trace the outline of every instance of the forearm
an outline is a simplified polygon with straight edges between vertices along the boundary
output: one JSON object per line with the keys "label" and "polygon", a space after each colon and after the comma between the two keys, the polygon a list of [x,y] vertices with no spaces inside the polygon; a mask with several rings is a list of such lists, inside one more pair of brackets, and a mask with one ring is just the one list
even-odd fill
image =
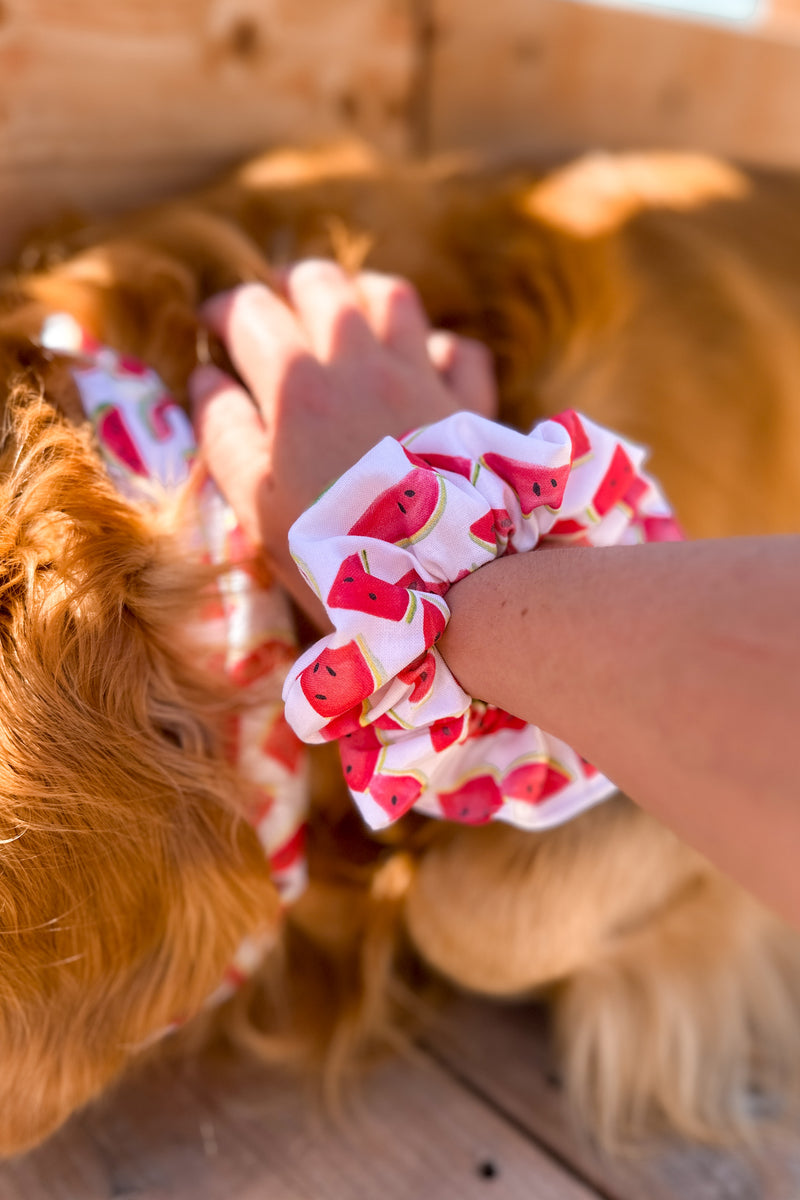
{"label": "forearm", "polygon": [[800,722],[800,536],[585,550],[548,550],[498,560],[454,586],[447,596],[453,614],[440,649],[465,691],[516,713],[565,740],[690,843],[793,920],[800,924],[800,884],[795,867],[800,843],[800,771],[796,747]]}

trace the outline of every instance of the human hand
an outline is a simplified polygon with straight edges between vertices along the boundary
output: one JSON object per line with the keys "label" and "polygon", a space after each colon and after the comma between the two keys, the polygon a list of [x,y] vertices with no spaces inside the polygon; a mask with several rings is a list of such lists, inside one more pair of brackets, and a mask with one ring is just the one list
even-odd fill
{"label": "human hand", "polygon": [[463,407],[494,417],[496,398],[489,354],[481,344],[431,329],[416,292],[406,281],[366,271],[352,278],[332,262],[309,259],[290,269],[286,279],[287,303],[262,285],[247,285],[214,298],[203,308],[204,321],[221,339],[247,390],[214,365],[198,368],[189,381],[199,445],[212,474],[253,545],[263,550],[280,580],[309,609],[307,590],[290,559],[287,530],[323,489],[380,440],[441,419]]}

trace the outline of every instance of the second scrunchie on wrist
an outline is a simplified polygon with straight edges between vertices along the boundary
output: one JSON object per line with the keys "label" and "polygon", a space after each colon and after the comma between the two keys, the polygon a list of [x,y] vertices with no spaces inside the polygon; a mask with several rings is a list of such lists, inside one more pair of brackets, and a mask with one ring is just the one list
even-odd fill
{"label": "second scrunchie on wrist", "polygon": [[496,817],[528,829],[561,823],[612,793],[615,786],[563,742],[510,715],[472,700],[458,684],[435,647],[450,617],[445,597],[450,585],[502,555],[532,550],[542,541],[601,546],[681,537],[660,489],[641,469],[646,452],[571,411],[537,425],[528,436],[464,411],[398,439],[386,438],[345,474],[291,527],[290,548],[302,574],[324,605],[336,630],[302,655],[288,675],[284,691],[287,720],[307,743],[339,740],[347,783],[368,824],[379,829],[412,808],[428,814],[476,824]]}

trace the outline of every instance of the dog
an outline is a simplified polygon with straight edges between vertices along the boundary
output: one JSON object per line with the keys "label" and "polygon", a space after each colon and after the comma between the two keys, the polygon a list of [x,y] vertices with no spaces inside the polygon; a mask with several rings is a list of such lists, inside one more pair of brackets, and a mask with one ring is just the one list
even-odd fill
{"label": "dog", "polygon": [[283,916],[270,872],[243,812],[242,785],[224,759],[225,727],[238,700],[199,667],[183,629],[209,577],[186,553],[179,510],[130,505],[112,488],[87,429],[69,363],[40,345],[47,314],[66,312],[100,341],[153,367],[181,403],[196,357],[199,304],[210,294],[247,280],[272,281],[274,268],[308,253],[411,278],[435,324],[482,339],[495,355],[504,421],[526,430],[537,417],[571,406],[652,447],[652,466],[691,536],[796,531],[800,509],[800,179],[747,172],[698,154],[591,155],[549,172],[448,162],[394,168],[352,146],[268,153],[191,196],[116,221],[33,237],[0,288],[0,373],[3,385],[0,713],[1,914],[0,1153],[12,1154],[43,1139],[140,1056],[160,1029],[201,1009],[243,937],[267,924],[275,946],[265,965],[215,1020],[266,1058],[324,1059],[333,1075],[363,1046],[393,1028],[393,995],[426,968],[459,987],[500,997],[544,995],[552,1005],[566,1086],[575,1111],[608,1145],[662,1123],[697,1139],[742,1129],[747,1084],[779,1073],[800,1051],[798,936],[621,795],[556,830],[531,835],[507,826],[458,827],[410,816],[381,838],[368,835],[352,810],[330,747],[313,756],[308,890]]}

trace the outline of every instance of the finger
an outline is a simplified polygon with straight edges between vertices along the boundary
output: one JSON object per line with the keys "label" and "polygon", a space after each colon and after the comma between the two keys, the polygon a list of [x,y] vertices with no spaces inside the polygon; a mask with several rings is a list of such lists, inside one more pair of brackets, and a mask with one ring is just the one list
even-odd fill
{"label": "finger", "polygon": [[418,294],[411,283],[399,277],[372,272],[362,272],[357,276],[356,281],[368,320],[378,340],[406,360],[416,366],[428,368],[430,361],[426,344],[430,329],[430,324]]}
{"label": "finger", "polygon": [[321,374],[321,369],[314,359],[300,323],[285,303],[269,289],[260,284],[247,284],[232,291],[215,296],[201,308],[202,319],[223,341],[233,364],[255,399],[264,418],[268,422],[278,397],[289,375],[303,378],[308,385]]}
{"label": "finger", "polygon": [[335,360],[358,361],[375,352],[377,343],[361,307],[361,296],[352,279],[335,262],[319,259],[309,259],[297,264],[290,270],[286,282],[287,294],[295,310],[312,349],[322,361],[327,363]]}
{"label": "finger", "polygon": [[200,450],[212,477],[232,508],[248,539],[256,546],[265,540],[260,526],[259,497],[270,465],[269,444],[263,422],[248,394],[232,379],[213,365],[196,368],[189,380],[189,394],[192,402],[194,427]]}
{"label": "finger", "polygon": [[491,353],[483,343],[473,339],[458,336],[448,331],[436,330],[427,338],[427,349],[431,360],[461,407],[491,419],[496,416],[498,408],[497,392]]}

